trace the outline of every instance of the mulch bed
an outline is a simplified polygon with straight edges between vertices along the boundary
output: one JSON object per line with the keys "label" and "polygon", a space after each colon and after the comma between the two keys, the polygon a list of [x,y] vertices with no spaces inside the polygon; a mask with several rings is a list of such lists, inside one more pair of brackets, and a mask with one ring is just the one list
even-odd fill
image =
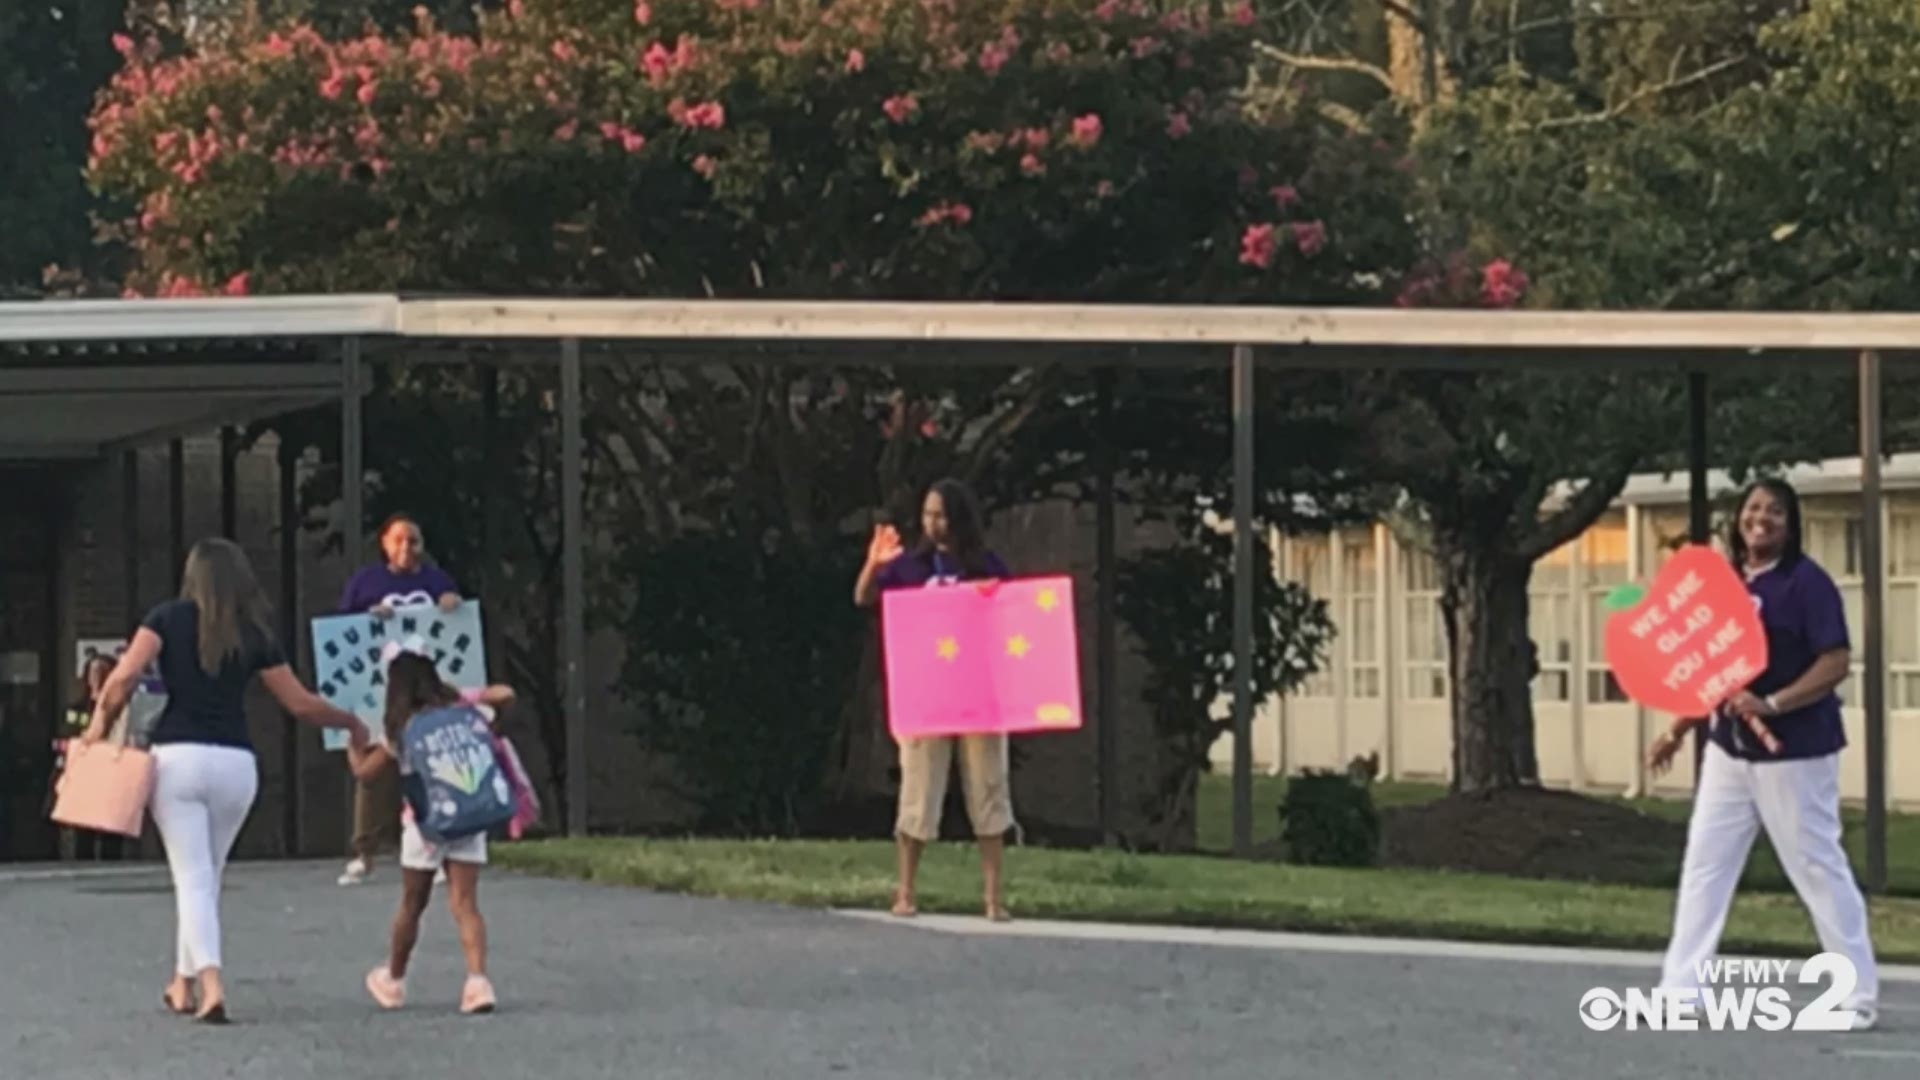
{"label": "mulch bed", "polygon": [[1686,834],[1686,824],[1653,817],[1628,807],[1567,792],[1541,789],[1516,789],[1481,795],[1450,795],[1426,804],[1393,808],[1382,813],[1381,863],[1386,866],[1478,872],[1537,878],[1672,886],[1677,880]]}

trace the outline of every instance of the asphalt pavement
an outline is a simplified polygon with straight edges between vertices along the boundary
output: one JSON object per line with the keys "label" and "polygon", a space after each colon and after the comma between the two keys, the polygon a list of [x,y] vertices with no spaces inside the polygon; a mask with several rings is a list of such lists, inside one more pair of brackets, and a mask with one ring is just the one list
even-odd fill
{"label": "asphalt pavement", "polygon": [[172,957],[173,899],[159,866],[75,877],[47,867],[0,870],[0,1080],[204,1080],[211,1077],[359,1080],[453,1076],[530,1077],[540,1080],[809,1077],[887,1080],[1174,1077],[1272,1078],[1713,1078],[1828,1076],[1909,1080],[1920,1073],[1920,973],[1901,972],[1884,987],[1881,1029],[1848,1035],[1593,1032],[1578,1020],[1578,1001],[1590,986],[1645,986],[1653,974],[1646,956],[1453,947],[1348,939],[1168,932],[927,918],[907,922],[492,874],[481,885],[502,1009],[492,1017],[462,1018],[455,1010],[463,971],[451,920],[438,902],[428,918],[405,1010],[384,1014],[365,996],[361,978],[380,958],[398,886],[391,875],[355,889],[336,887],[333,863],[249,863],[231,870],[225,907],[232,1027],[202,1028],[163,1013],[158,999]]}

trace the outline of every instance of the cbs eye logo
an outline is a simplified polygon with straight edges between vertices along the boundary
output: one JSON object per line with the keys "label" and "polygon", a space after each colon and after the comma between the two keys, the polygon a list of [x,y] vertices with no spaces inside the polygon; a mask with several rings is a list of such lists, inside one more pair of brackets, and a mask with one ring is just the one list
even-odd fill
{"label": "cbs eye logo", "polygon": [[1579,1004],[1579,1012],[1582,1022],[1592,1031],[1609,1031],[1617,1026],[1626,1013],[1620,998],[1612,989],[1594,988],[1584,993]]}

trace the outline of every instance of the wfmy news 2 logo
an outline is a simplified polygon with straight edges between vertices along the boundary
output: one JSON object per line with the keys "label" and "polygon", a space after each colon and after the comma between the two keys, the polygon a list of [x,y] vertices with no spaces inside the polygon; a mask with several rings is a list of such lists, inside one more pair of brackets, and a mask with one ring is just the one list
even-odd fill
{"label": "wfmy news 2 logo", "polygon": [[1629,989],[1621,992],[1603,986],[1588,990],[1579,1001],[1581,1021],[1593,1031],[1764,1031],[1845,1032],[1856,1026],[1856,1009],[1840,1007],[1854,994],[1858,971],[1844,955],[1822,952],[1801,966],[1796,983],[1811,986],[1830,976],[1832,981],[1823,993],[1796,1011],[1788,988],[1791,960],[1756,959],[1704,961],[1695,972],[1700,989]]}

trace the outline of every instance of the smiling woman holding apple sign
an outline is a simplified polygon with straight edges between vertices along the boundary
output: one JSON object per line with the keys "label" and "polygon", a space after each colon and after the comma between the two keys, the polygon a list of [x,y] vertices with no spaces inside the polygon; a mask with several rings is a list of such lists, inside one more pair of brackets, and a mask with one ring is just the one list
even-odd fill
{"label": "smiling woman holding apple sign", "polygon": [[[1729,540],[1733,567],[1743,575],[1765,631],[1767,667],[1746,689],[1734,693],[1708,722],[1709,741],[1695,795],[1662,989],[1698,991],[1700,966],[1715,956],[1738,882],[1757,833],[1762,827],[1811,917],[1823,950],[1848,957],[1857,980],[1842,1007],[1856,1011],[1856,1029],[1874,1026],[1877,1006],[1877,975],[1865,904],[1842,844],[1839,777],[1841,752],[1846,744],[1837,689],[1849,672],[1850,644],[1841,596],[1829,574],[1802,552],[1800,506],[1793,488],[1781,480],[1765,479],[1750,485],[1743,494]],[[1657,775],[1669,767],[1690,721],[1682,719],[1661,735],[1649,752],[1649,766]]]}
{"label": "smiling woman holding apple sign", "polygon": [[[957,744],[968,814],[981,850],[986,916],[996,922],[1011,919],[1004,901],[1002,874],[1005,834],[1016,825],[1011,800],[1007,736],[1001,733],[903,739],[898,746],[901,777],[896,827],[899,881],[891,912],[904,918],[917,914],[916,891],[917,869],[926,844],[937,838],[949,772]],[[898,532],[890,525],[877,526],[854,591],[856,605],[874,605],[884,590],[947,586],[970,580],[987,589],[1012,575],[1003,561],[985,546],[979,510],[971,492],[960,481],[948,479],[933,484],[922,501],[922,541],[911,553],[904,550]]]}

